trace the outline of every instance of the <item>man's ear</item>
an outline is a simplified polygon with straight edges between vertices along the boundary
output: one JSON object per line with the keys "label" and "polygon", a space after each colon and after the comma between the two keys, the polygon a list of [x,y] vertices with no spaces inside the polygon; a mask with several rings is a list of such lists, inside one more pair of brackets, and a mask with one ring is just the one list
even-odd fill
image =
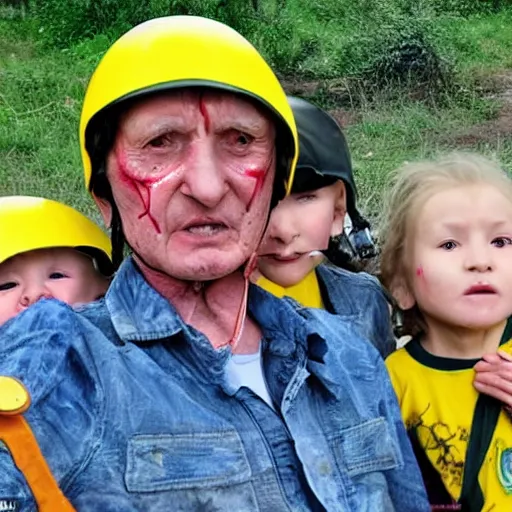
{"label": "man's ear", "polygon": [[112,218],[112,207],[109,201],[105,199],[101,198],[97,196],[93,192],[93,198],[98,207],[103,218],[105,224],[107,228],[111,228]]}
{"label": "man's ear", "polygon": [[409,286],[404,278],[396,278],[390,286],[390,290],[393,296],[402,310],[406,310],[410,309],[414,306],[416,302],[414,296],[411,291]]}
{"label": "man's ear", "polygon": [[344,228],[344,222],[347,209],[346,200],[346,191],[344,182],[340,180],[333,185],[336,187],[336,194],[334,208],[333,220],[331,230],[331,237],[334,237],[342,233]]}

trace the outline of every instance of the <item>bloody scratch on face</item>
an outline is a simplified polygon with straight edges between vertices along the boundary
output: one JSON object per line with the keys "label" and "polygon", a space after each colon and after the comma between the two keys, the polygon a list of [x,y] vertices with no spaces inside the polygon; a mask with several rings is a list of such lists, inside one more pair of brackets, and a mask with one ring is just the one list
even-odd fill
{"label": "bloody scratch on face", "polygon": [[422,266],[420,265],[416,270],[416,276],[420,278],[423,278],[424,276],[424,271]]}
{"label": "bloody scratch on face", "polygon": [[[155,183],[155,181],[148,178],[136,178],[130,175],[128,171],[128,167],[124,155],[117,153],[117,163],[121,179],[134,189],[137,193],[144,209],[138,216],[138,219],[142,219],[143,217],[147,216],[152,224],[157,234],[161,234],[161,230],[156,220],[151,213],[151,201],[152,187]],[[144,197],[143,190],[145,193],[146,197]]]}
{"label": "bloody scratch on face", "polygon": [[209,133],[210,127],[210,119],[209,114],[204,101],[203,95],[200,95],[199,100],[199,109],[202,116],[204,120],[205,128],[206,133]]}
{"label": "bloody scratch on face", "polygon": [[272,164],[273,159],[271,158],[269,163],[266,168],[260,169],[262,168],[250,168],[243,171],[244,176],[252,178],[256,180],[255,186],[252,194],[248,204],[247,205],[246,211],[249,210],[253,202],[261,190],[263,186],[264,179],[267,172]]}

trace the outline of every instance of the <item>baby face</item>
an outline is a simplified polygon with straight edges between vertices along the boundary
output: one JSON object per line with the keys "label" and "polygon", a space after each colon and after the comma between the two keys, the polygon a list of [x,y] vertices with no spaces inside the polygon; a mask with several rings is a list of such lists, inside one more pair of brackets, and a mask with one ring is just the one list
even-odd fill
{"label": "baby face", "polygon": [[73,305],[92,301],[105,293],[109,284],[108,279],[101,275],[94,267],[92,259],[88,256],[71,248],[51,248],[31,251],[17,255],[0,264],[0,325],[42,298],[54,298]]}

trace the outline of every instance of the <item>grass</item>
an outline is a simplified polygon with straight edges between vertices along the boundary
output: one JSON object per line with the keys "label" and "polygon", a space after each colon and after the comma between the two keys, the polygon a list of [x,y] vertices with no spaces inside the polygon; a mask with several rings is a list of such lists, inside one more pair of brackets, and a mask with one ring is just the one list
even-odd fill
{"label": "grass", "polygon": [[[108,38],[101,35],[64,50],[49,49],[38,42],[39,34],[30,20],[0,19],[0,195],[20,194],[41,195],[65,202],[98,219],[93,202],[84,189],[77,133],[81,104],[87,80],[109,42]],[[512,11],[489,15],[474,16],[468,19],[450,17],[440,20],[442,43],[455,61],[458,75],[458,91],[436,104],[430,105],[405,98],[389,101],[379,100],[359,105],[354,116],[356,122],[348,125],[346,131],[354,161],[363,209],[374,216],[378,214],[381,194],[392,170],[404,162],[460,148],[457,136],[493,119],[499,114],[501,104],[499,99],[490,100],[480,96],[478,84],[491,80],[495,74],[512,74]],[[298,51],[302,52],[301,63],[305,76],[329,77],[340,58],[332,50],[352,36],[329,22],[324,27],[325,40],[319,47],[311,37],[309,47],[306,43],[314,27],[308,26],[308,16],[303,14],[297,20],[297,36],[302,42]],[[477,141],[469,148],[497,158],[508,168],[512,168],[512,135],[500,133]],[[257,46],[263,41],[254,41]]]}
{"label": "grass", "polygon": [[[87,213],[96,215],[93,203],[84,189],[78,141],[78,126],[81,104],[88,77],[101,53],[95,51],[98,41],[85,51],[83,44],[72,51],[53,51],[39,47],[30,36],[30,32],[22,21],[0,21],[0,135],[0,195],[20,194],[41,195],[70,204]],[[27,28],[24,38],[19,36],[16,27]]]}

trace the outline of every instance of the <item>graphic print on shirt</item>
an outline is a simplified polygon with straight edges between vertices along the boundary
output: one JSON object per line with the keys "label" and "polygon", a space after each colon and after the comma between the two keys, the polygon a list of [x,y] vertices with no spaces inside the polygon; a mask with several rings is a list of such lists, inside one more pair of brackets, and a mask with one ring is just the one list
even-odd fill
{"label": "graphic print on shirt", "polygon": [[430,402],[421,414],[411,417],[406,426],[419,464],[430,501],[436,505],[451,504],[455,501],[446,487],[445,482],[449,488],[460,488],[462,484],[465,451],[469,437],[468,429],[458,426],[454,428],[447,424],[440,421],[430,423],[425,418],[431,406]]}
{"label": "graphic print on shirt", "polygon": [[498,478],[504,490],[508,494],[512,494],[512,448],[507,448],[504,440],[500,438],[496,440],[495,447],[496,470]]}

